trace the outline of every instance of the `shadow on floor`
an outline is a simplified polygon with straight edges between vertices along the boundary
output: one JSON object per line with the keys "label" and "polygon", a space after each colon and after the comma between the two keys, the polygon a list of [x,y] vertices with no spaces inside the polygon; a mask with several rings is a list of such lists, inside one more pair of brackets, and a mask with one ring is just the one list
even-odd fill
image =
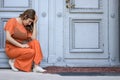
{"label": "shadow on floor", "polygon": [[120,72],[63,72],[59,73],[56,73],[62,76],[120,76]]}

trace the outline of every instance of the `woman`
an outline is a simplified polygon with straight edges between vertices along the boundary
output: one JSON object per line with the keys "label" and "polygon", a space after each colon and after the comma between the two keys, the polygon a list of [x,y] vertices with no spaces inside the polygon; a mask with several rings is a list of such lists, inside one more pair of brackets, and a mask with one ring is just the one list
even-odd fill
{"label": "woman", "polygon": [[33,9],[29,9],[25,11],[17,18],[13,18],[9,19],[4,28],[4,29],[6,32],[6,45],[5,49],[6,53],[9,58],[9,64],[13,71],[17,71],[22,70],[20,71],[30,72],[32,68],[33,65],[33,71],[36,72],[43,72],[47,70],[42,69],[39,65],[41,61],[43,58],[43,57],[40,45],[38,41],[36,39],[36,33],[37,35],[36,27],[37,17],[35,11]]}

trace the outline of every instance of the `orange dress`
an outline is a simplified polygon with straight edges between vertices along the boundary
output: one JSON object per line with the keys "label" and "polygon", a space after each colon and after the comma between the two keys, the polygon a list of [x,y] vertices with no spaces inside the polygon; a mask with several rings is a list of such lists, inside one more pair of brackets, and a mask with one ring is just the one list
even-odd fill
{"label": "orange dress", "polygon": [[43,58],[42,52],[41,50],[40,43],[36,40],[31,40],[30,38],[32,34],[33,33],[28,32],[24,27],[23,25],[18,23],[16,19],[17,18],[13,18],[9,19],[4,28],[5,32],[7,30],[15,40],[22,44],[23,44],[23,42],[27,41],[27,44],[31,47],[27,48],[21,48],[14,45],[8,41],[6,40],[5,50],[7,55],[10,59],[15,59],[14,66],[18,69],[23,71],[30,72],[32,67],[33,61],[35,65],[36,64],[40,64],[40,63]]}

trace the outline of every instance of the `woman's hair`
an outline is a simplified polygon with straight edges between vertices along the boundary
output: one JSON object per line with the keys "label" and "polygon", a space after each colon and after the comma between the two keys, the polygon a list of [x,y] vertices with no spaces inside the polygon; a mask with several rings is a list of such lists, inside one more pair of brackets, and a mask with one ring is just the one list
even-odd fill
{"label": "woman's hair", "polygon": [[[27,20],[29,18],[33,20],[35,20],[35,14],[36,14],[35,10],[31,9],[28,9],[21,14],[18,16],[23,20]],[[32,24],[25,27],[26,29],[27,30],[31,32],[33,31],[33,22]]]}

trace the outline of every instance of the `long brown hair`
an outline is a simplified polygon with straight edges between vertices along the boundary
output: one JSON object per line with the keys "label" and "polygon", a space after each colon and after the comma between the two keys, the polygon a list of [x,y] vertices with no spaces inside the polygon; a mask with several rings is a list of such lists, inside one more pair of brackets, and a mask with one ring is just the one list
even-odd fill
{"label": "long brown hair", "polygon": [[[32,9],[28,9],[21,14],[18,16],[23,20],[27,20],[29,18],[33,20],[35,20],[35,14],[36,14],[35,10]],[[33,32],[33,22],[31,25],[25,26],[26,30],[32,32]]]}

